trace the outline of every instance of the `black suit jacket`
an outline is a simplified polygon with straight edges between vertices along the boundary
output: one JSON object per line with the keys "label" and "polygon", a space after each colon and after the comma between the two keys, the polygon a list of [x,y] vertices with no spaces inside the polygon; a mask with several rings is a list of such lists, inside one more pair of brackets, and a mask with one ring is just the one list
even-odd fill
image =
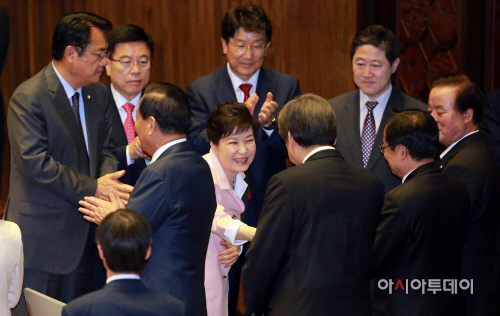
{"label": "black suit jacket", "polygon": [[[337,142],[335,147],[341,152],[346,161],[358,166],[363,166],[361,150],[360,111],[360,93],[358,89],[331,99],[329,101],[335,111],[337,124]],[[427,105],[402,93],[393,87],[379,126],[366,169],[372,172],[376,175],[383,181],[386,193],[393,189],[401,183],[401,179],[393,174],[383,156],[380,152],[378,147],[382,144],[384,129],[393,111],[400,111],[414,109],[427,110]]]}
{"label": "black suit jacket", "polygon": [[469,226],[462,262],[462,279],[474,279],[474,294],[466,296],[467,315],[498,315],[500,311],[500,300],[498,288],[499,284],[498,271],[498,262],[495,251],[496,247],[495,241],[500,217],[500,175],[496,161],[492,152],[485,140],[484,136],[479,133],[475,133],[466,137],[460,141],[441,159],[440,163],[443,170],[462,180],[466,185],[470,194],[471,206],[471,222]]}
{"label": "black suit jacket", "polygon": [[[427,291],[423,296],[421,290],[412,290],[410,284],[411,280],[448,279],[460,279],[460,264],[469,221],[470,202],[467,189],[462,181],[440,170],[438,163],[432,162],[419,167],[408,176],[405,182],[388,193],[385,198],[381,221],[380,221],[373,250],[373,267],[376,280],[373,301],[374,315],[414,315],[439,316],[448,315],[452,316],[464,315],[464,307],[461,295],[443,291],[435,293]],[[389,289],[381,290],[377,285],[379,279],[392,280],[395,284],[400,278],[403,283],[408,282],[408,289],[402,290],[393,286],[391,295]]]}
{"label": "black suit jacket", "polygon": [[210,169],[206,161],[192,150],[191,143],[183,142],[169,147],[157,160],[149,165],[142,173],[130,197],[127,207],[143,214],[148,219],[153,231],[153,251],[142,272],[141,277],[147,287],[159,289],[183,301],[186,307],[186,315],[197,316],[207,315],[204,285],[204,278],[205,258],[213,219],[216,207],[215,190]]}
{"label": "black suit jacket", "polygon": [[127,166],[126,149],[128,141],[118,109],[111,90],[111,82],[107,86],[107,98],[111,114],[112,128],[111,137],[116,148],[117,152],[117,158],[119,162],[118,170],[126,170],[126,174],[119,180],[122,182],[134,186],[142,171],[147,167],[144,159],[135,159],[133,164]]}
{"label": "black suit jacket", "polygon": [[360,167],[346,163],[337,150],[325,150],[314,154],[305,163],[283,171],[272,177],[266,196],[266,201],[257,227],[257,231],[246,257],[247,261],[243,270],[243,287],[246,315],[260,316],[263,312],[267,315],[370,315],[369,286],[369,260],[384,196],[383,184],[374,175]]}
{"label": "black suit jacket", "polygon": [[113,281],[105,285],[103,289],[85,295],[71,302],[63,308],[62,316],[98,316],[125,315],[156,316],[164,315],[173,316],[184,316],[184,304],[171,296],[158,290],[146,288],[140,280],[132,279],[123,279]]}
{"label": "black suit jacket", "polygon": [[90,227],[94,225],[84,220],[78,210],[78,202],[86,196],[94,196],[97,189],[97,178],[108,173],[116,171],[118,162],[115,157],[115,150],[110,140],[111,126],[104,85],[97,84],[82,88],[89,150],[88,155],[83,134],[78,130],[69,99],[51,63],[36,75],[20,85],[14,93],[10,101],[8,115],[9,138],[11,146],[11,163],[10,188],[6,219],[16,222],[20,226],[23,236],[25,259],[25,267],[56,274],[67,274],[76,268],[82,256]]}
{"label": "black suit jacket", "polygon": [[[227,64],[209,74],[200,78],[188,85],[186,92],[191,108],[193,116],[193,124],[187,137],[201,156],[208,153],[210,148],[205,125],[208,117],[218,104],[237,100],[227,69]],[[287,154],[285,145],[281,139],[277,127],[269,138],[262,128],[257,128],[255,136],[257,150],[255,159],[245,174],[247,182],[251,191],[251,199],[243,215],[243,221],[251,226],[256,226],[258,217],[263,205],[268,182],[272,175],[286,168],[286,162]],[[272,92],[274,99],[279,105],[276,115],[277,118],[280,109],[290,100],[301,93],[298,79],[266,67],[261,67],[256,89],[259,100],[254,111],[254,118],[257,119],[268,92]]]}

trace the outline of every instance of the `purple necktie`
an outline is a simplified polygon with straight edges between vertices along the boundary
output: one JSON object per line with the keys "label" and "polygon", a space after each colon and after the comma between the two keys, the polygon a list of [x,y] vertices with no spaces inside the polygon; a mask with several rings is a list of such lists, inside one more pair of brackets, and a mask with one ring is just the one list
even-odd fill
{"label": "purple necktie", "polygon": [[367,101],[366,104],[368,111],[364,122],[361,140],[362,150],[363,167],[366,168],[374,142],[376,134],[376,129],[375,120],[373,114],[373,110],[379,102],[375,101]]}

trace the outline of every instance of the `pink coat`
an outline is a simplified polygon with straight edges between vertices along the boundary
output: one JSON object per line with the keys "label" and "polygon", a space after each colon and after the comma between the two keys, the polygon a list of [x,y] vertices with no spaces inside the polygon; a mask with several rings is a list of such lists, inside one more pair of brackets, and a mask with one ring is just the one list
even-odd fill
{"label": "pink coat", "polygon": [[[232,189],[217,155],[211,149],[209,153],[203,156],[210,166],[214,183],[218,205],[212,225],[212,230],[207,251],[205,266],[205,286],[208,316],[224,316],[228,315],[228,293],[229,289],[228,280],[228,273],[231,268],[226,268],[217,261],[217,254],[227,248],[219,244],[225,238],[224,233],[226,228],[230,222],[236,219],[240,219],[241,215],[244,211],[244,204]],[[238,173],[243,179],[245,174]]]}

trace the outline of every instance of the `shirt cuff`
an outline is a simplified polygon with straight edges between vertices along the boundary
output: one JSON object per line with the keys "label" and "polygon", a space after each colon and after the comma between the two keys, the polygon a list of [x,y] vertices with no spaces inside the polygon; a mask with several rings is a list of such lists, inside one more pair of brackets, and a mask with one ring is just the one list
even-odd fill
{"label": "shirt cuff", "polygon": [[126,156],[127,162],[127,166],[133,164],[134,162],[135,161],[130,159],[129,149],[129,145],[127,145],[126,150]]}
{"label": "shirt cuff", "polygon": [[224,235],[226,239],[226,241],[232,244],[232,245],[239,246],[244,244],[248,241],[244,240],[237,240],[235,239],[238,231],[241,226],[245,225],[247,225],[239,220],[233,220],[228,225],[225,230]]}
{"label": "shirt cuff", "polygon": [[268,130],[264,128],[262,128],[265,133],[266,133],[268,137],[270,137],[274,130],[275,129],[269,130]]}

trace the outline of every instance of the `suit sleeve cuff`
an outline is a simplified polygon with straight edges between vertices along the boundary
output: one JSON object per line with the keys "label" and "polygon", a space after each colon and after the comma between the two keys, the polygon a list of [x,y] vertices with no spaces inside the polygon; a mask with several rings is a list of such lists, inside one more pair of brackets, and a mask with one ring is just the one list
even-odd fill
{"label": "suit sleeve cuff", "polygon": [[127,145],[126,147],[125,154],[126,152],[127,166],[128,166],[134,163],[134,162],[135,161],[130,159],[129,149],[129,145]]}

